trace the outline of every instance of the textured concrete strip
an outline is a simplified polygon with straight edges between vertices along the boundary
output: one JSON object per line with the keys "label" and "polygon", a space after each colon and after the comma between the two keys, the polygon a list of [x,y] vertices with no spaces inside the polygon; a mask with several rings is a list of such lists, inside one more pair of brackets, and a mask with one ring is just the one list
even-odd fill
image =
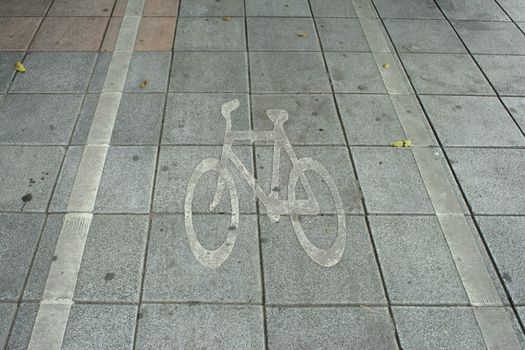
{"label": "textured concrete strip", "polygon": [[28,346],[29,350],[38,349],[44,350],[53,349],[60,349],[62,344],[63,335],[65,331],[72,302],[65,302],[67,301],[58,302],[42,301],[40,305],[31,336],[30,342]]}
{"label": "textured concrete strip", "polygon": [[87,144],[92,145],[106,145],[110,143],[110,141],[117,112],[119,107],[122,94],[120,93],[102,93],[100,96],[91,127],[88,135]]}
{"label": "textured concrete strip", "polygon": [[416,146],[412,150],[422,178],[424,182],[464,287],[473,306],[477,306],[475,314],[486,344],[489,349],[519,349],[519,344],[512,326],[512,321],[502,306],[502,301],[489,274],[483,258],[451,185],[441,159],[442,155],[428,147],[431,139],[425,126],[423,112],[416,100],[405,73],[391,49],[369,0],[354,0],[353,4],[383,80],[407,137],[413,141]]}

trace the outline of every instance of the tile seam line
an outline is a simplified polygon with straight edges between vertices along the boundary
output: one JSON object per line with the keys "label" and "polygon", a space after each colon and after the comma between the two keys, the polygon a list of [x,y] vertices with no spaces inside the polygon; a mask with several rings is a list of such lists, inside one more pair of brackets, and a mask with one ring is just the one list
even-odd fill
{"label": "tile seam line", "polygon": [[94,207],[109,147],[110,140],[131,60],[145,0],[130,0],[127,4],[113,53],[98,102],[81,159],[73,184],[73,188],[68,201],[61,230],[54,253],[59,259],[51,264],[29,341],[28,349],[61,349],[72,305],[74,304],[73,298],[87,237],[92,220]]}
{"label": "tile seam line", "polygon": [[[353,4],[361,24],[365,37],[370,45],[375,43],[375,49],[371,47],[376,65],[394,105],[399,104],[397,97],[406,95],[406,104],[396,109],[396,114],[408,138],[416,139],[416,144],[426,145],[429,147],[414,147],[411,151],[430,200],[434,208],[438,221],[466,293],[472,306],[482,336],[488,349],[496,348],[497,344],[507,344],[510,349],[519,349],[519,344],[509,315],[497,308],[492,314],[475,307],[490,304],[504,305],[489,274],[485,261],[477,244],[467,220],[464,216],[443,216],[443,208],[453,208],[452,212],[462,212],[462,208],[441,159],[433,156],[434,151],[432,147],[433,137],[422,115],[423,110],[412,90],[408,77],[387,36],[382,30],[382,21],[376,15],[375,7],[371,0],[352,0]],[[388,71],[380,68],[385,58],[389,58],[392,68]],[[406,107],[415,108],[412,119],[403,112]],[[498,319],[499,332],[492,329],[492,319]],[[401,95],[397,90],[404,91]]]}

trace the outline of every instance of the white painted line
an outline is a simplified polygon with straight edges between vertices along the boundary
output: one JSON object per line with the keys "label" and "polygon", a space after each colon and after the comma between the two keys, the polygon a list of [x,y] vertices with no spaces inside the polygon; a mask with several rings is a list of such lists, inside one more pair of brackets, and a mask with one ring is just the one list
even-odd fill
{"label": "white painted line", "polygon": [[[479,249],[470,226],[457,199],[443,163],[441,151],[437,152],[428,146],[432,145],[432,138],[426,123],[426,119],[409,83],[407,77],[391,47],[373,8],[369,0],[352,0],[366,38],[402,126],[408,139],[411,139],[414,145],[412,152],[432,203],[465,290],[474,309],[477,321],[488,349],[519,349],[519,344],[512,326],[512,321],[505,309]],[[387,68],[382,65],[389,64]]]}
{"label": "white painted line", "polygon": [[43,295],[35,321],[28,349],[33,350],[41,350],[60,349],[69,317],[86,241],[93,215],[93,211],[115,121],[132,55],[141,15],[145,0],[129,0],[126,9],[115,47],[95,113],[68,203],[63,225],[55,250],[56,261],[51,264]]}

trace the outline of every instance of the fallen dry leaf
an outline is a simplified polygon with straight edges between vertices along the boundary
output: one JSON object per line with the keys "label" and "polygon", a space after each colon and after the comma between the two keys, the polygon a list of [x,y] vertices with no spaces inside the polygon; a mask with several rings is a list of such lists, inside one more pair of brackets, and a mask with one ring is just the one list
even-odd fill
{"label": "fallen dry leaf", "polygon": [[308,37],[309,33],[307,32],[299,32],[298,35],[299,37],[303,37],[304,38]]}
{"label": "fallen dry leaf", "polygon": [[404,139],[402,140],[398,140],[391,143],[391,146],[399,148],[410,147],[412,146],[412,141],[408,139]]}
{"label": "fallen dry leaf", "polygon": [[384,70],[385,69],[389,69],[390,68],[390,64],[386,63],[384,64],[383,65]]}
{"label": "fallen dry leaf", "polygon": [[223,19],[225,21],[231,21],[232,19],[232,17],[230,16],[224,16]]}
{"label": "fallen dry leaf", "polygon": [[140,88],[143,89],[149,84],[149,80],[143,80],[140,85]]}
{"label": "fallen dry leaf", "polygon": [[26,69],[24,65],[19,61],[18,60],[15,64],[16,71],[20,72],[21,73],[25,73],[26,71]]}

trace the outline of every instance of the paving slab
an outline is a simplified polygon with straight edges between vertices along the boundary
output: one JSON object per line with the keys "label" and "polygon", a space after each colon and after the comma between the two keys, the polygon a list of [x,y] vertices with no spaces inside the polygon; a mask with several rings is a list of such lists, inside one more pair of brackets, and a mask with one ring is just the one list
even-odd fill
{"label": "paving slab", "polygon": [[180,0],[148,0],[144,2],[143,16],[158,16],[162,17],[165,16],[176,17],[178,13],[179,4]]}
{"label": "paving slab", "polygon": [[76,349],[80,350],[95,349],[99,350],[108,349],[132,349],[137,313],[137,306],[133,305],[89,304],[74,304],[71,309],[63,340],[61,349]]}
{"label": "paving slab", "polygon": [[39,305],[38,303],[21,303],[19,307],[7,345],[7,349],[14,350],[22,350],[27,349],[29,344],[34,323],[38,311]]}
{"label": "paving slab", "polygon": [[325,55],[333,86],[336,93],[387,93],[384,84],[373,57],[371,53],[359,52],[327,52]]}
{"label": "paving slab", "polygon": [[94,208],[94,211],[100,213],[145,213],[149,212],[153,185],[157,152],[157,147],[149,146],[112,146],[109,150],[106,159]]}
{"label": "paving slab", "polygon": [[48,210],[50,212],[64,212],[66,211],[80,162],[85,148],[81,146],[70,146],[67,150],[59,177],[58,178]]}
{"label": "paving slab", "polygon": [[[134,52],[132,56],[124,88],[124,92],[141,92],[145,93],[158,92],[166,92],[168,83],[171,57],[171,52],[153,52]],[[141,88],[141,83],[145,80],[149,81],[145,88]]]}
{"label": "paving slab", "polygon": [[328,348],[367,349],[391,349],[396,348],[395,332],[387,309],[374,307],[308,308],[273,307],[267,309],[268,347],[279,349],[299,349],[303,348],[320,349]]}
{"label": "paving slab", "polygon": [[483,20],[504,21],[508,21],[509,19],[504,12],[498,5],[496,1],[492,0],[473,0],[469,1],[459,0],[436,0],[436,2],[447,17],[448,19],[465,20]]}
{"label": "paving slab", "polygon": [[219,1],[213,0],[194,0],[192,1],[182,1],[180,8],[180,17],[193,16],[244,16],[244,0],[223,0]]}
{"label": "paving slab", "polygon": [[89,84],[90,78],[94,67],[97,54],[93,53],[70,52],[66,53],[52,52],[36,52],[28,54],[24,61],[27,70],[25,73],[17,75],[9,92],[26,93],[82,93],[86,91]]}
{"label": "paving slab", "polygon": [[[114,17],[110,17],[108,25],[100,50],[101,52],[110,51],[114,50],[118,35],[121,25],[123,17],[116,17],[112,16]],[[115,10],[116,12],[117,7],[116,5]],[[119,0],[116,1],[119,3]]]}
{"label": "paving slab", "polygon": [[115,0],[96,0],[87,2],[75,0],[58,0],[54,1],[48,13],[49,16],[110,16],[114,6]]}
{"label": "paving slab", "polygon": [[488,78],[491,82],[496,90],[500,95],[519,96],[525,95],[525,86],[523,83],[525,80],[525,71],[516,68],[525,64],[525,56],[495,55],[476,55],[475,58]]}
{"label": "paving slab", "polygon": [[149,223],[149,218],[145,215],[95,215],[92,221],[85,246],[75,291],[74,300],[78,301],[103,302],[138,302],[139,298],[143,271],[143,261],[145,254]]}
{"label": "paving slab", "polygon": [[231,17],[231,20],[226,21],[222,18],[217,18],[210,17],[206,18],[180,18],[178,22],[177,33],[175,41],[175,50],[216,51],[246,51],[245,25],[243,17]]}
{"label": "paving slab", "polygon": [[[346,248],[341,260],[335,265],[329,268],[320,266],[310,259],[299,243],[288,217],[282,217],[278,223],[274,223],[266,216],[260,218],[266,303],[286,305],[295,304],[305,305],[340,304],[387,304],[369,236],[363,217],[346,215],[347,235]],[[335,239],[337,227],[336,216],[301,216],[300,221],[307,236],[317,246],[323,249],[329,248]]]}
{"label": "paving slab", "polygon": [[255,16],[272,17],[307,17],[311,16],[308,0],[288,0],[285,2],[278,0],[245,0],[246,15],[251,17]]}
{"label": "paving slab", "polygon": [[[335,184],[342,200],[343,209],[346,213],[359,214],[363,213],[361,201],[361,194],[353,170],[348,150],[344,147],[322,147],[314,146],[308,147],[294,147],[297,158],[311,158],[321,164],[328,172]],[[320,175],[309,170],[304,173],[317,200],[322,214],[332,214],[336,213],[335,203],[331,192],[327,184]],[[272,189],[271,179],[273,170],[272,164],[273,152],[273,147],[265,146],[257,146],[256,151],[257,179],[259,184],[265,193],[269,193]],[[279,198],[284,199],[288,198],[288,185],[292,164],[284,151],[282,151],[279,172],[280,179]],[[306,192],[299,181],[295,187],[296,193],[296,198],[307,199]],[[266,209],[262,204],[261,211],[265,213]]]}
{"label": "paving slab", "polygon": [[525,98],[517,97],[508,97],[501,99],[514,119],[521,129],[523,131],[525,131]]}
{"label": "paving slab", "polygon": [[32,144],[65,145],[69,144],[70,137],[79,113],[83,98],[83,95],[49,94],[17,94],[15,95],[7,95],[4,101],[0,107],[0,124],[4,125],[0,132],[0,144]]}
{"label": "paving slab", "polygon": [[137,51],[170,51],[173,47],[174,38],[177,19],[174,17],[142,17],[139,26],[134,49]]}
{"label": "paving slab", "polygon": [[14,146],[0,146],[0,191],[2,194],[0,201],[0,210],[11,211],[32,211],[45,212],[52,193],[60,168],[62,160],[65,154],[65,150],[60,147]]}
{"label": "paving slab", "polygon": [[392,141],[406,138],[405,134],[400,123],[396,112],[388,95],[368,94],[337,94],[336,98],[349,145],[390,145]]}
{"label": "paving slab", "polygon": [[247,18],[248,44],[250,51],[320,51],[320,46],[313,20],[310,18],[289,18],[275,17],[273,18]]}
{"label": "paving slab", "polygon": [[172,92],[248,92],[248,76],[247,57],[245,52],[182,52],[176,51],[173,56],[173,65],[171,75],[169,91]]}
{"label": "paving slab", "polygon": [[450,349],[481,349],[486,347],[472,308],[464,307],[394,307],[393,312],[401,345],[405,349],[435,349],[436,347]]}
{"label": "paving slab", "polygon": [[86,144],[92,121],[93,120],[100,96],[99,94],[87,94],[84,99],[79,116],[72,135],[70,145],[82,145]]}
{"label": "paving slab", "polygon": [[395,2],[388,0],[375,0],[374,3],[379,13],[382,18],[401,18],[424,19],[442,19],[443,17],[435,2],[431,0],[407,0],[400,2]]}
{"label": "paving slab", "polygon": [[525,305],[525,263],[522,258],[522,253],[525,248],[525,239],[522,234],[525,227],[525,217],[493,216],[488,217],[482,216],[475,217],[482,234],[490,250],[492,256],[514,303],[518,305]]}
{"label": "paving slab", "polygon": [[360,184],[365,199],[365,203],[370,213],[415,214],[433,214],[434,210],[413,156],[410,150],[380,147],[352,147],[351,151],[353,155]]}
{"label": "paving slab", "polygon": [[[154,196],[153,211],[158,212],[184,213],[184,203],[187,191],[188,182],[194,170],[201,161],[208,158],[220,159],[222,152],[222,147],[218,146],[163,146],[160,151],[158,169]],[[210,213],[209,207],[213,200],[217,183],[217,171],[210,171],[201,177],[196,186],[193,198],[193,213]],[[238,171],[229,161],[227,167],[235,182],[239,201],[240,213],[256,213],[254,192]],[[251,174],[253,172],[253,160],[251,147],[245,146],[234,146],[233,151]],[[223,197],[212,213],[226,213],[231,212],[231,205],[229,191],[225,190]]]}
{"label": "paving slab", "polygon": [[15,66],[15,61],[22,61],[24,54],[21,52],[0,52],[0,93],[6,92],[9,88],[16,73]]}
{"label": "paving slab", "polygon": [[482,147],[521,146],[525,145],[525,138],[497,97],[457,96],[421,96],[424,107],[440,139],[444,146],[463,146]]}
{"label": "paving slab", "polygon": [[250,52],[250,64],[251,84],[252,92],[259,93],[327,93],[331,92],[328,77],[321,53],[313,52]]}
{"label": "paving slab", "polygon": [[495,94],[470,56],[465,54],[434,54],[412,53],[402,53],[400,56],[404,64],[408,74],[418,94],[451,94],[474,95],[488,95]]}
{"label": "paving slab", "polygon": [[[236,230],[237,237],[231,254],[222,266],[215,268],[210,268],[199,263],[193,255],[186,234],[184,216],[180,214],[171,216],[163,215],[156,216],[153,220],[149,242],[148,255],[145,276],[143,300],[150,302],[194,302],[217,303],[235,302],[240,303],[261,303],[262,299],[257,222],[256,216],[245,214],[240,216],[239,225]],[[230,225],[231,215],[227,214],[220,215],[193,215],[193,225],[198,238],[202,245],[208,249],[215,249],[223,244]]]}
{"label": "paving slab", "polygon": [[284,130],[292,145],[317,145],[321,144],[326,145],[344,145],[345,143],[343,132],[337,113],[333,97],[327,94],[263,94],[259,95],[252,95],[253,120],[254,130],[258,131],[269,130],[273,130],[274,125],[266,114],[266,110],[281,109],[288,111],[289,118],[284,125]]}
{"label": "paving slab", "polygon": [[5,344],[7,341],[13,320],[15,316],[17,305],[16,303],[1,303],[0,306],[0,344]]}
{"label": "paving slab", "polygon": [[512,20],[517,21],[525,21],[525,3],[519,0],[498,0],[499,5],[503,7],[503,8],[512,19]]}
{"label": "paving slab", "polygon": [[361,28],[361,24],[357,18],[317,18],[316,21],[324,52],[325,51],[371,51]]}
{"label": "paving slab", "polygon": [[522,307],[517,307],[519,317],[523,323],[525,320],[525,306],[520,306]]}
{"label": "paving slab", "polygon": [[33,37],[39,26],[42,19],[37,17],[0,17],[0,25],[3,29],[3,34],[0,38],[0,51],[25,51],[28,47],[33,38]]}
{"label": "paving slab", "polygon": [[45,219],[45,216],[41,214],[25,214],[3,213],[0,216],[0,236],[2,243],[0,247],[0,261],[3,271],[0,277],[0,300],[7,301],[18,301],[22,294],[25,282],[32,260],[34,252],[37,247],[38,242]]}
{"label": "paving slab", "polygon": [[369,219],[371,228],[390,300],[393,304],[463,304],[468,305],[469,301],[458,274],[451,254],[436,217],[432,216],[370,216]]}
{"label": "paving slab", "polygon": [[155,94],[124,94],[121,99],[114,126],[111,138],[111,144],[118,145],[155,145],[159,144],[162,120],[164,110],[165,98],[165,94]]}
{"label": "paving slab", "polygon": [[415,52],[438,53],[466,53],[466,50],[451,26],[446,20],[424,20],[402,19],[385,19],[384,23],[398,52]]}
{"label": "paving slab", "polygon": [[103,87],[112,57],[112,53],[108,52],[102,52],[98,54],[92,77],[88,89],[88,93],[100,93]]}
{"label": "paving slab", "polygon": [[[209,93],[179,93],[173,94],[168,94],[167,100],[162,139],[162,144],[195,145],[222,145],[224,140],[226,121],[221,113],[221,105],[234,99],[238,99],[240,103],[239,109],[232,113],[232,130],[250,130],[250,107],[248,94]],[[249,143],[249,141],[243,142],[239,141],[235,143]]]}
{"label": "paving slab", "polygon": [[[137,347],[141,349],[159,349],[168,344],[178,349],[202,349],[211,348],[234,349],[264,349],[264,336],[262,307],[253,306],[172,304],[143,304],[140,311],[142,317],[138,320]],[[216,330],[210,333],[210,329]]]}
{"label": "paving slab", "polygon": [[352,3],[348,1],[344,0],[334,0],[330,1],[320,0],[309,0],[310,4],[315,17],[356,17],[355,9]]}
{"label": "paving slab", "polygon": [[525,211],[525,203],[523,199],[525,195],[522,176],[525,170],[525,150],[521,149],[472,149],[468,148],[454,149],[447,148],[446,152],[463,191],[472,209],[475,214],[492,214],[503,215],[510,214],[523,215]]}
{"label": "paving slab", "polygon": [[525,54],[525,36],[515,24],[510,22],[465,21],[453,21],[452,23],[458,32],[467,47],[471,53],[486,54]]}
{"label": "paving slab", "polygon": [[19,16],[43,16],[51,4],[53,0],[4,0],[0,5],[0,16],[4,17]]}

